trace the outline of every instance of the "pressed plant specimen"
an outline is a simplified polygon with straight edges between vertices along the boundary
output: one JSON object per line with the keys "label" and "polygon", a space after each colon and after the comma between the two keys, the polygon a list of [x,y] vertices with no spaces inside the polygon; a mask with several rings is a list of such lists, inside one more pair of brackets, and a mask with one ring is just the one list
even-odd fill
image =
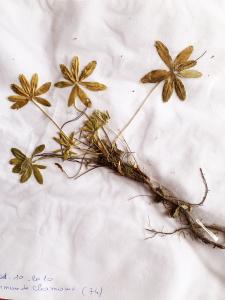
{"label": "pressed plant specimen", "polygon": [[[21,183],[28,181],[33,176],[39,184],[43,184],[42,170],[47,167],[40,162],[52,158],[56,160],[55,164],[68,178],[75,179],[99,167],[104,167],[112,170],[116,174],[137,182],[145,187],[151,194],[155,195],[154,200],[159,203],[163,204],[168,214],[179,222],[180,227],[171,232],[163,232],[148,228],[147,230],[153,234],[172,234],[176,232],[188,233],[197,240],[221,249],[225,249],[224,239],[225,235],[225,227],[214,224],[206,224],[196,217],[195,208],[203,205],[208,193],[208,187],[202,169],[200,173],[205,187],[205,193],[201,201],[195,204],[178,197],[171,191],[145,174],[142,170],[125,140],[121,136],[122,132],[134,118],[135,114],[123,129],[117,134],[109,127],[110,115],[108,111],[90,110],[91,100],[80,86],[93,91],[101,91],[107,89],[104,84],[93,81],[83,81],[93,73],[97,63],[93,61],[86,66],[80,74],[79,70],[79,60],[77,56],[72,59],[70,70],[64,65],[60,65],[63,76],[66,81],[58,81],[55,86],[61,88],[71,88],[67,105],[76,111],[77,117],[66,122],[61,127],[42,106],[51,106],[49,99],[38,97],[49,90],[51,83],[45,83],[38,88],[38,75],[34,74],[29,82],[23,74],[19,76],[20,86],[12,83],[11,88],[17,95],[9,96],[9,100],[13,102],[11,108],[19,110],[27,104],[32,103],[56,126],[57,131],[54,139],[58,148],[45,152],[45,144],[36,147],[30,156],[15,148],[11,149],[13,156],[9,163],[13,165],[12,171],[19,174]],[[148,73],[140,80],[145,83],[158,83],[164,80],[163,95],[163,100],[167,101],[171,96],[174,88],[180,100],[185,100],[186,92],[180,77],[201,77],[201,72],[188,69],[197,64],[197,60],[188,60],[193,50],[192,45],[186,48],[178,54],[173,61],[166,46],[161,42],[157,41],[155,45],[159,55],[170,70],[155,70]],[[69,175],[62,164],[67,160],[76,169],[74,175]],[[65,129],[67,124],[74,124],[75,129],[67,133]],[[76,102],[77,97],[84,106],[83,110],[77,109]],[[74,122],[79,120],[79,126],[75,126]]]}

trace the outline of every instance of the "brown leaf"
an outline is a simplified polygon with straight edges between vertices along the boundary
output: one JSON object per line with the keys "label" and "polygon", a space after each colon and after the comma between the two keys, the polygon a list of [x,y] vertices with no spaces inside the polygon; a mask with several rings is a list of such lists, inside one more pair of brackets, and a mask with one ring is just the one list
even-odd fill
{"label": "brown leaf", "polygon": [[43,177],[41,173],[36,165],[33,165],[32,167],[34,176],[37,181],[39,184],[43,184]]}
{"label": "brown leaf", "polygon": [[34,76],[32,76],[30,84],[32,93],[34,94],[35,90],[36,91],[38,84],[38,74],[36,73],[34,74],[32,75]]}
{"label": "brown leaf", "polygon": [[79,81],[82,81],[83,80],[92,74],[97,64],[97,62],[95,61],[91,61],[83,70],[79,78]]}
{"label": "brown leaf", "polygon": [[78,91],[78,96],[83,104],[87,107],[91,107],[91,102],[90,100],[84,91],[78,86],[77,85]]}
{"label": "brown leaf", "polygon": [[73,57],[71,65],[71,71],[76,81],[78,81],[79,77],[79,59],[76,55],[75,57]]}
{"label": "brown leaf", "polygon": [[176,77],[175,80],[175,90],[180,100],[185,100],[186,96],[186,93],[185,88],[182,82],[179,78]]}
{"label": "brown leaf", "polygon": [[170,68],[172,67],[172,59],[169,53],[169,51],[167,47],[161,42],[160,41],[156,41],[155,44],[156,49],[160,57],[166,65]]}
{"label": "brown leaf", "polygon": [[174,65],[175,67],[181,63],[182,63],[188,60],[193,51],[193,46],[189,46],[187,47],[180,52],[176,57],[174,61]]}
{"label": "brown leaf", "polygon": [[60,81],[56,83],[55,82],[54,86],[59,88],[63,88],[68,87],[73,85],[74,83],[66,81]]}
{"label": "brown leaf", "polygon": [[75,79],[69,69],[63,64],[61,64],[60,67],[62,73],[64,78],[72,82],[73,84],[75,80]]}
{"label": "brown leaf", "polygon": [[10,86],[13,91],[17,94],[23,96],[28,96],[28,93],[27,93],[19,86],[15,84],[11,84]]}
{"label": "brown leaf", "polygon": [[69,107],[73,105],[74,105],[76,98],[78,94],[78,87],[76,84],[72,89],[70,93],[70,95],[68,101],[68,105]]}
{"label": "brown leaf", "polygon": [[164,103],[165,102],[167,102],[171,96],[173,92],[174,86],[174,82],[172,78],[170,76],[165,82],[163,88],[162,95]]}
{"label": "brown leaf", "polygon": [[141,82],[144,83],[154,83],[159,82],[166,79],[169,76],[170,72],[166,70],[154,70],[148,73],[143,77],[141,78]]}
{"label": "brown leaf", "polygon": [[105,90],[107,87],[103,84],[96,82],[80,82],[80,84],[90,90],[94,91],[98,91]]}
{"label": "brown leaf", "polygon": [[25,106],[28,102],[28,100],[24,100],[26,101],[21,102],[23,101],[18,102],[20,101],[15,102],[11,107],[11,109],[19,109]]}
{"label": "brown leaf", "polygon": [[51,106],[51,103],[46,99],[39,97],[36,97],[34,98],[39,104],[49,107]]}
{"label": "brown leaf", "polygon": [[24,91],[28,94],[30,93],[30,84],[29,82],[23,74],[20,74],[19,76],[19,80]]}
{"label": "brown leaf", "polygon": [[191,61],[187,61],[180,64],[176,66],[176,70],[178,71],[182,71],[182,70],[191,68],[197,64],[197,61],[193,60],[189,60]]}
{"label": "brown leaf", "polygon": [[35,92],[35,96],[37,96],[41,95],[45,93],[50,89],[51,83],[52,82],[47,82],[45,83],[38,88]]}
{"label": "brown leaf", "polygon": [[27,98],[27,97],[24,96],[14,95],[13,96],[9,96],[8,99],[9,101],[14,102],[23,102],[28,99]]}
{"label": "brown leaf", "polygon": [[124,173],[121,166],[121,162],[119,161],[117,168],[118,172],[122,175],[120,176],[124,176]]}
{"label": "brown leaf", "polygon": [[179,73],[182,77],[189,78],[198,78],[202,76],[202,73],[196,70],[182,70],[184,71],[180,71]]}
{"label": "brown leaf", "polygon": [[175,209],[176,210],[172,212],[172,217],[174,218],[178,218],[180,214],[180,207],[179,206]]}

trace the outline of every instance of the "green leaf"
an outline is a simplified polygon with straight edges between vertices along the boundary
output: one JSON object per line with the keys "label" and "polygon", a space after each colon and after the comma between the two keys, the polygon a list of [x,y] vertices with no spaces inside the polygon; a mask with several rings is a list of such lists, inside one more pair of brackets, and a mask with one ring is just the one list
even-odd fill
{"label": "green leaf", "polygon": [[15,165],[12,170],[13,173],[20,173],[21,169],[21,165],[19,164],[17,165]]}
{"label": "green leaf", "polygon": [[13,155],[17,158],[21,160],[24,160],[26,157],[19,149],[15,148],[11,148],[11,151]]}
{"label": "green leaf", "polygon": [[202,73],[196,70],[182,70],[184,71],[180,71],[179,73],[182,77],[189,78],[198,78],[202,76]]}
{"label": "green leaf", "polygon": [[45,146],[46,145],[42,144],[38,146],[37,146],[33,152],[32,155],[32,157],[39,153],[43,152],[45,148]]}
{"label": "green leaf", "polygon": [[35,178],[39,184],[43,184],[43,177],[38,168],[38,166],[37,168],[34,164],[33,166],[33,173]]}
{"label": "green leaf", "polygon": [[38,168],[39,169],[46,169],[47,167],[43,165],[35,164],[36,165],[32,165]]}
{"label": "green leaf", "polygon": [[12,165],[14,165],[21,164],[22,160],[15,158],[12,159],[8,162]]}
{"label": "green leaf", "polygon": [[20,182],[23,183],[27,181],[29,181],[27,180],[31,177],[32,173],[32,168],[31,167],[27,167],[26,169],[22,174],[21,179],[20,177]]}

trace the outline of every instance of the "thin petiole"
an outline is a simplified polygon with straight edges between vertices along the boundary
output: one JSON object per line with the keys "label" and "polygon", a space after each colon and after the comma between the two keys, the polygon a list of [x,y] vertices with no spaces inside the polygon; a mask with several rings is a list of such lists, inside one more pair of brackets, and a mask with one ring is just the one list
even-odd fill
{"label": "thin petiole", "polygon": [[56,122],[43,108],[37,103],[32,99],[31,102],[40,110],[41,110],[44,115],[57,127],[57,129],[64,134],[65,134],[60,127]]}

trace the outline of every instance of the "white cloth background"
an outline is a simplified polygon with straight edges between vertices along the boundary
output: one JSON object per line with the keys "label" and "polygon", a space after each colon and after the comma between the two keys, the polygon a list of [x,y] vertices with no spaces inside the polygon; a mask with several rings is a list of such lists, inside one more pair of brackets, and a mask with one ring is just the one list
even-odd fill
{"label": "white cloth background", "polygon": [[[55,143],[49,140],[55,135],[55,127],[30,104],[19,111],[12,111],[6,97],[12,94],[9,88],[10,83],[16,82],[18,74],[23,73],[30,77],[35,71],[39,74],[41,82],[50,81],[55,82],[61,77],[59,63],[68,64],[74,55],[79,55],[82,67],[92,60],[97,60],[98,65],[91,78],[107,84],[108,90],[99,93],[89,92],[95,108],[109,109],[114,129],[122,127],[151,88],[151,84],[141,85],[138,80],[149,70],[165,67],[154,49],[154,40],[161,40],[168,46],[173,56],[192,43],[195,48],[193,58],[197,57],[207,50],[205,56],[199,60],[198,69],[205,75],[201,78],[184,80],[187,91],[187,101],[181,103],[175,94],[166,105],[161,100],[162,85],[153,93],[145,107],[124,134],[132,150],[136,152],[140,163],[146,172],[183,197],[197,203],[205,192],[199,171],[200,166],[205,174],[210,190],[207,200],[199,215],[209,221],[225,224],[225,83],[225,2],[221,0],[85,0],[81,1],[69,0],[60,1],[10,0],[0,2],[0,93],[1,97],[0,120],[0,184],[1,188],[0,197],[0,275],[6,273],[9,278],[0,280],[0,285],[23,285],[33,275],[54,277],[54,287],[76,287],[76,292],[45,292],[0,290],[0,295],[14,299],[51,300],[63,299],[146,300],[180,300],[186,299],[224,300],[225,264],[225,252],[208,247],[190,239],[176,236],[144,240],[146,234],[144,229],[150,217],[152,227],[156,229],[173,230],[178,224],[165,216],[163,208],[158,204],[153,204],[149,198],[140,197],[129,201],[130,197],[146,193],[144,188],[133,182],[117,176],[107,170],[99,169],[75,181],[66,179],[52,162],[48,162],[48,169],[43,171],[45,183],[42,187],[32,180],[23,185],[18,183],[18,177],[12,173],[8,161],[11,157],[10,147],[17,147],[28,153],[41,143],[46,143],[50,151]],[[53,104],[49,111],[60,124],[72,117],[73,113],[66,107],[69,90],[52,88],[47,96]],[[80,293],[84,286],[102,289],[102,297]],[[18,284],[10,277],[18,275],[25,276]]]}

